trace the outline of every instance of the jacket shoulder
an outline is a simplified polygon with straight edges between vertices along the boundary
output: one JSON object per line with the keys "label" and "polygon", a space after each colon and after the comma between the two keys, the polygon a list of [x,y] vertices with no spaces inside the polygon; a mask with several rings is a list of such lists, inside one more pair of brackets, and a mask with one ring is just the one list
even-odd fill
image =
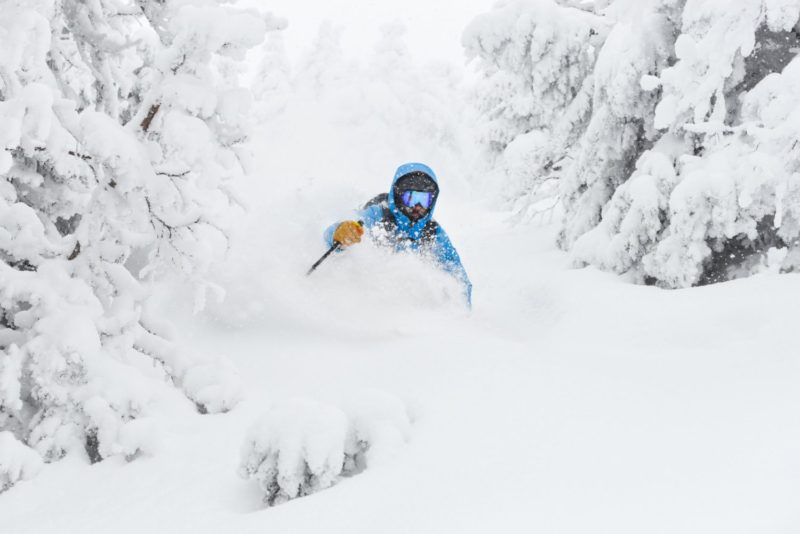
{"label": "jacket shoulder", "polygon": [[388,193],[383,192],[377,195],[364,204],[362,209],[366,209],[376,205],[381,205],[383,204],[388,206]]}

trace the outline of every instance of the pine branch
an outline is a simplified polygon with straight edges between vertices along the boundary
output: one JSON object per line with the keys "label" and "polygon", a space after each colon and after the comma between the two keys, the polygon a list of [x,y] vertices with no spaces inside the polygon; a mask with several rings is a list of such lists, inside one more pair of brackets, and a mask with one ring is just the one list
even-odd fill
{"label": "pine branch", "polygon": [[177,71],[185,64],[187,59],[187,55],[183,54],[181,59],[175,66],[171,68],[171,70],[173,74],[177,74]]}
{"label": "pine branch", "polygon": [[[78,151],[68,150],[67,154],[74,157],[77,157],[85,161],[93,160],[91,156],[77,152]],[[14,148],[5,148],[5,150],[15,156],[25,157],[22,147],[16,147]],[[34,151],[39,152],[45,152],[48,150],[47,147],[34,147]]]}
{"label": "pine branch", "polygon": [[161,105],[162,104],[158,103],[152,105],[143,121],[142,121],[140,125],[143,131],[147,132],[155,116],[159,110]]}
{"label": "pine branch", "polygon": [[158,172],[156,172],[156,175],[160,176],[164,176],[172,178],[181,178],[186,176],[192,171],[188,170],[183,172],[179,173]]}
{"label": "pine branch", "polygon": [[81,250],[80,242],[76,242],[76,244],[73,250],[70,254],[67,259],[70,261],[74,260],[80,254]]}

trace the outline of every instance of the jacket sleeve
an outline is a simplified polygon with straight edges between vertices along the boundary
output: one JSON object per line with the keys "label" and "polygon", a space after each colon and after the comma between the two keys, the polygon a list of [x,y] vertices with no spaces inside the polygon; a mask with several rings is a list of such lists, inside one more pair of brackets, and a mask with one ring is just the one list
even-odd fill
{"label": "jacket sleeve", "polygon": [[436,254],[438,262],[441,264],[445,271],[452,275],[463,284],[465,294],[469,307],[471,307],[471,303],[472,285],[455,248],[443,228],[440,225],[437,230],[436,239]]}
{"label": "jacket sleeve", "polygon": [[[374,205],[365,209],[356,211],[355,214],[355,220],[361,221],[366,229],[369,229],[383,219],[383,209],[378,205]],[[329,247],[333,246],[333,236],[336,229],[343,221],[338,221],[327,228],[322,237]]]}

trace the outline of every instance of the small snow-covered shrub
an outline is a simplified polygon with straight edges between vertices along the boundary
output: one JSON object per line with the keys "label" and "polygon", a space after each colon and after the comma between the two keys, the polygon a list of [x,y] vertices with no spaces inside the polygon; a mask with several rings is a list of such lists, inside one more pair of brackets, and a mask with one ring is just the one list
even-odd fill
{"label": "small snow-covered shrub", "polygon": [[272,506],[331,487],[343,477],[357,473],[390,457],[409,439],[410,421],[403,403],[395,397],[378,391],[366,391],[349,399],[345,410],[307,400],[295,400],[269,410],[250,432],[243,447],[239,472],[243,478],[255,478],[264,492],[264,502]]}
{"label": "small snow-covered shrub", "polygon": [[0,433],[0,493],[8,489],[19,481],[32,478],[41,468],[43,463],[41,458],[36,452],[17,440],[11,432],[4,431]]}
{"label": "small snow-covered shrub", "polygon": [[309,401],[298,400],[268,411],[252,430],[243,447],[240,473],[243,477],[256,479],[264,493],[264,502],[271,506],[330,487],[337,481],[344,471],[348,453],[345,449],[347,439],[348,423],[346,415],[339,409]]}

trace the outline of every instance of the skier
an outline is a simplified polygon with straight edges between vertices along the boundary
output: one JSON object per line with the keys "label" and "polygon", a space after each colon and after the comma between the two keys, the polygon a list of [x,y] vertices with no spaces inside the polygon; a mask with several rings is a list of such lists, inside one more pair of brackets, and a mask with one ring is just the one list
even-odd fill
{"label": "skier", "polygon": [[471,307],[471,284],[457,252],[443,228],[431,218],[439,193],[438,183],[432,168],[420,163],[406,163],[397,169],[389,192],[377,196],[371,200],[357,213],[358,221],[349,220],[333,224],[325,231],[324,238],[330,247],[337,243],[344,247],[359,243],[366,229],[373,241],[381,245],[391,246],[397,251],[413,250],[434,258],[441,267],[462,283],[467,303]]}

